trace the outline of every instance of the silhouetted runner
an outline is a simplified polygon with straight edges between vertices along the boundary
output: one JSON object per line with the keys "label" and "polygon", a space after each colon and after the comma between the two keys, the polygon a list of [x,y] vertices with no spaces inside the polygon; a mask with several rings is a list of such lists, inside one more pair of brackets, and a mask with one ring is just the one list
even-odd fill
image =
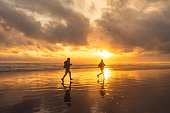
{"label": "silhouetted runner", "polygon": [[100,67],[101,73],[96,76],[99,78],[99,75],[103,74],[103,79],[104,77],[104,68],[105,64],[104,63],[102,59],[101,61],[98,65],[99,69]]}
{"label": "silhouetted runner", "polygon": [[64,62],[65,74],[61,80],[64,81],[64,79],[67,74],[68,73],[69,73],[70,79],[70,80],[74,80],[71,78],[70,66],[73,64],[70,64],[70,58],[66,58],[68,59]]}

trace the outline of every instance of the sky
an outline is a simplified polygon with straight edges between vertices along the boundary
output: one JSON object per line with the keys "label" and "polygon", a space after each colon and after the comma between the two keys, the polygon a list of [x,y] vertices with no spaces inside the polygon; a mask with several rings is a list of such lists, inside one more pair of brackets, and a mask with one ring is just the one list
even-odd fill
{"label": "sky", "polygon": [[88,63],[92,64],[98,62],[102,59],[109,64],[118,63],[152,62],[169,62],[170,52],[170,0],[0,0],[0,62],[51,62],[60,63],[67,58],[70,57],[73,63]]}

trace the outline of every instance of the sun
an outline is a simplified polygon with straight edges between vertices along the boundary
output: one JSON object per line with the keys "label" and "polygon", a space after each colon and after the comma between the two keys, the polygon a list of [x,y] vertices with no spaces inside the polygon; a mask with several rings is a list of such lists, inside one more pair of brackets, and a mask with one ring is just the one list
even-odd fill
{"label": "sun", "polygon": [[99,51],[96,53],[93,54],[96,55],[103,57],[101,58],[107,58],[112,55],[114,55],[105,50],[102,51]]}

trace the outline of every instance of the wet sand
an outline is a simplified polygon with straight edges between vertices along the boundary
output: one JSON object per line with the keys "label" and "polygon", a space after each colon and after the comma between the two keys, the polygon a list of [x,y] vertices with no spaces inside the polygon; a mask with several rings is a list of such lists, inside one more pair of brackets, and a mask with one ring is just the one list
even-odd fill
{"label": "wet sand", "polygon": [[97,76],[100,71],[94,68],[95,69],[72,69],[72,78],[74,79],[71,84],[68,77],[70,76],[66,76],[64,84],[62,84],[61,79],[64,73],[64,70],[48,71],[17,72],[4,72],[0,73],[0,113],[101,113],[154,113],[170,113],[170,74],[170,70],[167,69],[163,70],[145,70],[123,71],[115,71],[108,68],[105,69],[105,79],[104,81],[101,75],[98,81]]}

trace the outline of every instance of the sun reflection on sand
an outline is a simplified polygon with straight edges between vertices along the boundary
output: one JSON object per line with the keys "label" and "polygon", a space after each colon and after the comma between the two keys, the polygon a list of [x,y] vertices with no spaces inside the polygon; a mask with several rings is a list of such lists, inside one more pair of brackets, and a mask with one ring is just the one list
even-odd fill
{"label": "sun reflection on sand", "polygon": [[[162,103],[166,102],[168,105],[162,110],[166,112],[169,104],[169,92],[170,87],[169,82],[169,76],[170,70],[145,70],[123,71],[116,71],[108,67],[107,66],[104,70],[105,79],[104,80],[102,74],[98,79],[97,76],[100,71],[96,68],[86,69],[71,69],[73,79],[71,83],[67,75],[63,84],[61,80],[65,70],[45,71],[19,72],[9,72],[1,73],[0,80],[0,98],[1,96],[0,107],[1,107],[0,112],[12,112],[19,113],[18,109],[22,112],[28,111],[33,112],[64,112],[66,111],[72,113],[76,111],[99,112],[105,112],[108,110],[109,113],[116,109],[122,113],[124,113],[127,109],[131,110],[127,113],[132,113],[134,109],[138,113],[144,109],[140,109],[141,106],[148,107],[149,104],[152,108],[156,106],[159,108],[152,112],[154,112],[163,108],[157,104],[158,102]],[[137,102],[139,104],[136,104],[137,109],[130,106]],[[148,105],[144,106],[147,102]],[[163,91],[160,94],[160,90]],[[24,109],[28,107],[28,109]]]}
{"label": "sun reflection on sand", "polygon": [[111,76],[111,72],[110,72],[109,68],[105,68],[104,71],[105,80],[106,80]]}

